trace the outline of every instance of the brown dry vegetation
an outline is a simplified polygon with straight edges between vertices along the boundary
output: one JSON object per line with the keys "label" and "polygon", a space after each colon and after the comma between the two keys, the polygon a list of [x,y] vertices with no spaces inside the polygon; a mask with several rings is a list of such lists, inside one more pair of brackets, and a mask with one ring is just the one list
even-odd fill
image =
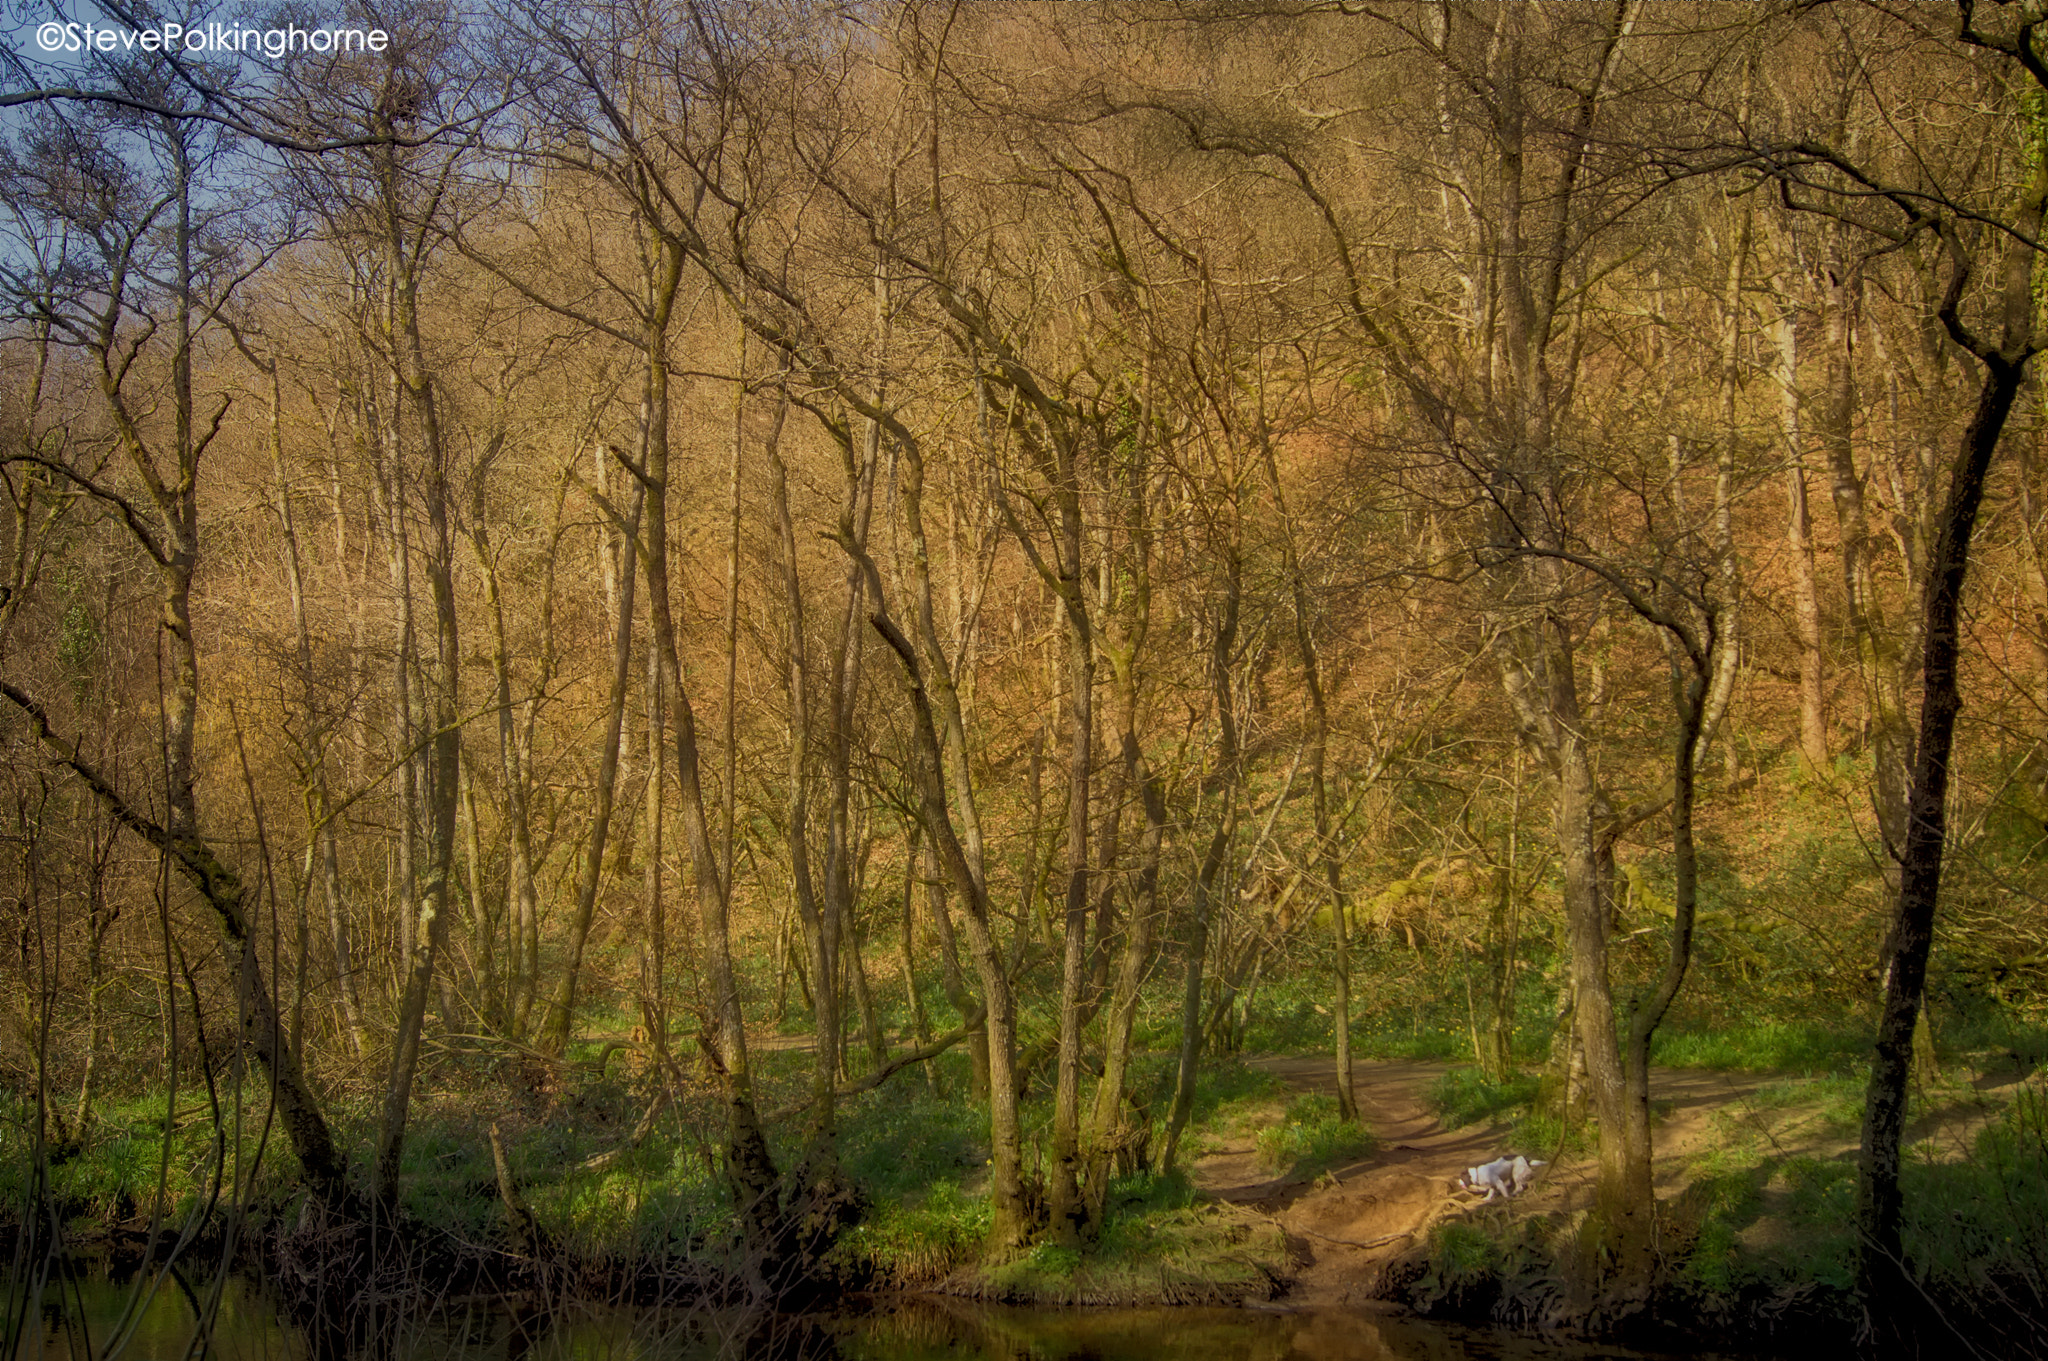
{"label": "brown dry vegetation", "polygon": [[[236,1210],[307,1194],[334,1222],[447,1213],[431,1158],[477,1158],[492,1119],[536,1151],[468,1181],[529,1258],[630,1204],[696,1205],[662,1249],[728,1245],[749,1288],[831,1279],[836,1244],[885,1188],[863,1169],[893,1093],[912,1087],[959,1118],[976,1270],[1088,1258],[1112,1231],[1126,1179],[1187,1163],[1205,1064],[1252,1043],[1335,1050],[1343,1120],[1353,1048],[1448,1034],[1497,1084],[1541,1064],[1553,1120],[1590,1127],[1593,1191],[1560,1265],[1558,1317],[1615,1321],[1662,1297],[1672,1219],[1657,1210],[1648,1061],[1660,1034],[1803,1027],[1877,1054],[1861,1138],[1859,1286],[1877,1324],[1905,1272],[1898,1166],[1910,1069],[1956,1047],[2029,1053],[2048,979],[2044,408],[2035,380],[2045,95],[2035,12],[1911,5],[786,5],[408,11],[388,52],[240,70],[88,61],[95,100],[20,87],[5,110],[0,787],[0,1070],[24,1196],[121,1216],[178,1201],[141,1171],[83,1177],[163,1102],[276,1102],[266,1171],[200,1171]],[[641,1157],[635,1191],[592,1182]]]}

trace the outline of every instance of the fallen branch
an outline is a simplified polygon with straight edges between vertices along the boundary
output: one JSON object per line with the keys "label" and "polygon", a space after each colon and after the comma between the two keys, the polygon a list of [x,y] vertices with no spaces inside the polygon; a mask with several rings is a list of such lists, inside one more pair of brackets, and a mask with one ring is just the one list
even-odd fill
{"label": "fallen branch", "polygon": [[658,1116],[668,1105],[670,1094],[668,1088],[664,1087],[657,1091],[624,1144],[591,1156],[580,1164],[581,1170],[590,1171],[602,1170],[642,1145],[653,1129]]}
{"label": "fallen branch", "polygon": [[[986,1013],[985,1007],[977,1007],[967,1018],[962,1026],[939,1037],[927,1045],[890,1061],[852,1084],[834,1089],[834,1099],[843,1099],[874,1090],[905,1068],[937,1057],[981,1029]],[[792,1118],[808,1109],[816,1101],[814,1097],[770,1113],[768,1122],[777,1123]]]}
{"label": "fallen branch", "polygon": [[[1369,1250],[1385,1246],[1399,1240],[1414,1237],[1417,1231],[1412,1229],[1401,1231],[1370,1240],[1357,1240],[1328,1235],[1312,1229],[1302,1228],[1291,1232],[1296,1232],[1328,1242],[1360,1249]],[[1286,1226],[1282,1225],[1284,1231]]]}

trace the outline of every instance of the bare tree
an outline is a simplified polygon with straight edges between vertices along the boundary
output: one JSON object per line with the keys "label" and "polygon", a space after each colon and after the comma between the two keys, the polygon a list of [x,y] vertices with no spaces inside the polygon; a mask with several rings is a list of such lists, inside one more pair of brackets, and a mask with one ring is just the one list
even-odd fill
{"label": "bare tree", "polygon": [[[225,137],[203,124],[169,115],[108,124],[51,116],[34,128],[40,154],[19,161],[6,186],[15,225],[33,233],[29,259],[55,241],[89,285],[51,294],[10,289],[63,344],[84,354],[96,381],[121,468],[48,459],[32,448],[9,452],[9,463],[41,468],[107,509],[124,527],[157,579],[167,680],[159,741],[163,816],[157,817],[58,729],[48,706],[10,678],[0,688],[59,766],[75,775],[114,819],[158,850],[203,897],[219,927],[241,999],[243,1036],[271,1078],[281,1117],[309,1187],[331,1209],[349,1205],[346,1167],[284,1025],[253,931],[251,903],[241,877],[215,852],[203,827],[196,791],[195,737],[203,688],[193,632],[193,589],[203,550],[199,495],[201,463],[228,413],[225,400],[202,401],[194,384],[195,347],[245,277],[260,237],[237,244],[233,212],[207,203],[207,179],[234,150]],[[162,400],[170,421],[147,419],[144,408]],[[124,140],[140,163],[131,168],[115,145]],[[148,97],[176,104],[176,92],[158,87]]]}

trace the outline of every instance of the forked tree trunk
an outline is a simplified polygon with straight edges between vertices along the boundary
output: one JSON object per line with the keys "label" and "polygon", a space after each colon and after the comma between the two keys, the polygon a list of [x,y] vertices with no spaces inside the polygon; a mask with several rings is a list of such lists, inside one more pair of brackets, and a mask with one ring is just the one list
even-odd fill
{"label": "forked tree trunk", "polygon": [[[1047,1200],[1053,1240],[1074,1245],[1086,1234],[1091,1219],[1081,1193],[1080,1101],[1084,988],[1087,975],[1089,812],[1093,742],[1094,637],[1077,579],[1071,578],[1072,588],[1066,601],[1070,731],[1068,755],[1067,876],[1064,903],[1058,1049],[1053,1119],[1052,1164]],[[1078,507],[1067,521],[1063,557],[1078,568],[1081,546]]]}
{"label": "forked tree trunk", "polygon": [[1348,907],[1342,881],[1342,864],[1331,824],[1326,778],[1329,719],[1320,661],[1315,641],[1310,594],[1299,558],[1296,528],[1290,513],[1271,436],[1261,418],[1260,440],[1265,468],[1281,523],[1282,569],[1288,580],[1292,604],[1294,641],[1309,703],[1310,719],[1307,759],[1316,847],[1316,870],[1329,902],[1334,952],[1333,1024],[1338,1110],[1344,1120],[1357,1120],[1352,1052]]}
{"label": "forked tree trunk", "polygon": [[244,1006],[241,1010],[243,1039],[271,1079],[279,1116],[310,1190],[326,1208],[347,1213],[354,1205],[346,1179],[347,1162],[336,1146],[317,1099],[303,1073],[262,969],[258,942],[253,938],[242,883],[201,838],[180,834],[131,807],[105,775],[77,754],[75,745],[54,731],[46,712],[35,700],[8,682],[0,681],[0,693],[26,717],[37,740],[49,751],[52,762],[75,773],[112,817],[165,855],[214,912]]}
{"label": "forked tree trunk", "polygon": [[1864,471],[1858,467],[1854,439],[1859,404],[1853,350],[1859,319],[1860,272],[1841,260],[1841,244],[1832,241],[1825,313],[1827,349],[1819,436],[1826,458],[1840,541],[1840,556],[1845,613],[1856,652],[1874,760],[1875,805],[1884,851],[1880,859],[1890,877],[1907,835],[1910,740],[1901,692],[1899,643],[1882,618],[1875,577],[1875,543],[1864,493]]}
{"label": "forked tree trunk", "polygon": [[821,913],[810,860],[809,821],[811,754],[810,680],[803,589],[798,569],[798,542],[789,503],[787,470],[779,442],[787,407],[779,404],[774,427],[767,444],[771,499],[780,550],[778,556],[787,622],[784,686],[790,708],[788,774],[785,820],[795,908],[810,958],[809,976],[822,980],[818,988],[809,990],[813,1009],[814,1047],[810,1125],[801,1173],[806,1194],[815,1202],[837,1197],[840,1181],[836,1147],[837,991],[828,983],[836,972],[837,941],[834,923]]}
{"label": "forked tree trunk", "polygon": [[270,384],[269,441],[277,502],[276,508],[291,603],[299,683],[310,729],[303,743],[309,775],[305,798],[314,844],[308,848],[308,867],[318,865],[347,1043],[358,1057],[364,1052],[367,1039],[357,985],[355,960],[345,901],[341,892],[336,831],[333,822],[327,758],[333,734],[317,705],[311,632],[307,614],[301,553],[283,447],[281,388],[277,360],[272,358],[266,366]]}
{"label": "forked tree trunk", "polygon": [[252,935],[245,891],[239,877],[216,857],[200,830],[195,784],[195,748],[201,680],[192,626],[191,593],[201,560],[198,506],[200,462],[213,434],[201,431],[194,402],[193,353],[196,320],[192,171],[189,124],[159,126],[173,175],[173,358],[167,439],[156,443],[160,422],[140,420],[125,386],[129,368],[113,345],[127,334],[125,285],[133,259],[110,259],[114,285],[105,296],[98,343],[89,346],[96,380],[120,450],[147,491],[157,519],[152,530],[131,516],[127,524],[154,565],[168,675],[160,748],[166,787],[161,822],[127,802],[111,779],[82,757],[78,743],[57,733],[41,704],[13,684],[0,680],[0,693],[20,711],[54,763],[77,776],[112,817],[167,857],[206,902],[215,918],[239,996],[242,1038],[270,1078],[280,1120],[315,1198],[334,1211],[352,1208],[346,1168],[288,1035]]}
{"label": "forked tree trunk", "polygon": [[478,478],[471,513],[470,536],[479,565],[485,592],[485,613],[490,625],[492,674],[495,686],[498,760],[508,826],[512,944],[508,1012],[514,1036],[530,1034],[531,1012],[539,988],[538,939],[538,890],[533,857],[528,785],[519,755],[511,676],[512,658],[504,617],[496,558],[490,542],[482,482]]}
{"label": "forked tree trunk", "polygon": [[[418,887],[418,923],[413,931],[380,1115],[374,1189],[377,1199],[386,1206],[396,1206],[403,1145],[426,1011],[440,954],[446,946],[451,901],[459,778],[459,729],[456,719],[460,655],[452,570],[454,548],[448,509],[448,461],[416,310],[416,280],[395,244],[389,255],[394,271],[390,336],[393,347],[394,395],[415,412],[426,463],[423,492],[429,539],[426,566],[434,612],[436,681],[431,702],[431,728],[421,741],[425,751],[426,872]],[[393,484],[394,505],[402,505],[403,487]]]}
{"label": "forked tree trunk", "polygon": [[[973,873],[951,821],[944,782],[941,740],[923,685],[915,651],[890,619],[877,609],[870,622],[897,654],[905,674],[918,750],[916,769],[922,819],[946,872],[965,905],[968,931],[987,1006],[991,1124],[991,1196],[994,1213],[989,1247],[996,1256],[1005,1256],[1023,1245],[1032,1227],[1023,1189],[1015,1046],[1015,1003],[1004,962],[993,932],[985,890]],[[868,570],[877,601],[881,596],[879,579],[869,563]]]}
{"label": "forked tree trunk", "polygon": [[1086,1187],[1092,1223],[1099,1229],[1105,1212],[1111,1175],[1119,1156],[1134,1152],[1123,1116],[1124,1090],[1141,987],[1151,962],[1153,943],[1161,910],[1158,900],[1159,869],[1166,828],[1166,811],[1160,782],[1146,764],[1133,732],[1126,726],[1123,746],[1129,777],[1138,789],[1146,821],[1127,931],[1107,1012],[1103,1071],[1086,1134]]}
{"label": "forked tree trunk", "polygon": [[660,246],[650,292],[656,303],[645,324],[644,465],[638,472],[645,488],[645,511],[639,550],[649,595],[650,619],[668,705],[667,724],[673,745],[685,839],[691,858],[712,1032],[704,1038],[707,1053],[719,1070],[727,1119],[727,1163],[744,1221],[769,1267],[780,1240],[779,1176],[758,1116],[730,933],[728,887],[713,840],[702,787],[695,712],[682,681],[680,654],[671,601],[667,497],[670,485],[668,329],[684,263],[679,249],[665,243]]}

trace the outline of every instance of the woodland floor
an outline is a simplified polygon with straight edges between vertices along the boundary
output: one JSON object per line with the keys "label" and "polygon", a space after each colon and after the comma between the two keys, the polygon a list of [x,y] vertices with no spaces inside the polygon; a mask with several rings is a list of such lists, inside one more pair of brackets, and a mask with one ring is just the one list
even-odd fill
{"label": "woodland floor", "polygon": [[[1590,1201],[1595,1163],[1590,1155],[1556,1157],[1551,1150],[1509,1147],[1506,1126],[1482,1124],[1446,1131],[1429,1108],[1425,1095],[1451,1064],[1393,1061],[1354,1064],[1354,1089],[1362,1117],[1381,1140],[1378,1151],[1307,1181],[1271,1177],[1260,1167],[1252,1134],[1210,1150],[1193,1164],[1194,1180],[1205,1196],[1240,1213],[1279,1225],[1300,1268],[1285,1300],[1292,1309],[1366,1303],[1377,1295],[1382,1271],[1444,1219],[1463,1217],[1479,1221],[1576,1210]],[[1779,1151],[1829,1158],[1854,1155],[1857,1131],[1828,1110],[1830,1092],[1817,1081],[1779,1075],[1657,1068],[1651,1076],[1659,1199],[1680,1195],[1704,1156],[1738,1138],[1760,1138]],[[1934,1141],[1937,1156],[1958,1156],[2001,1104],[2007,1081],[1955,1074],[1908,1138]],[[1513,1202],[1486,1205],[1453,1185],[1465,1168],[1511,1153],[1557,1158],[1530,1190]],[[1335,1085],[1334,1059],[1319,1057],[1281,1057],[1251,1060],[1297,1092],[1329,1092]],[[1799,1089],[1811,1082],[1811,1099]]]}

